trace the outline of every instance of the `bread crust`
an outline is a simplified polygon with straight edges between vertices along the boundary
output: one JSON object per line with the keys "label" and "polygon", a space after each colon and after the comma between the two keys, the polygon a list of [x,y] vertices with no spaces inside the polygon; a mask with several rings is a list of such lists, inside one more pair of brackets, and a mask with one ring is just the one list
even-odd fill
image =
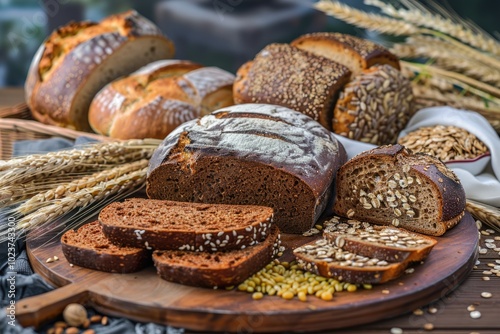
{"label": "bread crust", "polygon": [[[317,32],[303,35],[291,42],[292,46],[326,57],[339,62],[346,66],[346,61],[350,63],[349,69],[354,76],[363,70],[377,64],[381,65],[386,64],[399,70],[400,66],[398,57],[382,46],[368,40],[359,38],[346,34],[330,32]],[[342,59],[346,59],[343,63]]]}
{"label": "bread crust", "polygon": [[298,49],[287,44],[270,44],[257,54],[254,60],[243,65],[238,71],[233,90],[234,99],[238,103],[264,103],[284,106],[303,113],[317,121],[327,129],[331,129],[332,110],[338,95],[339,90],[348,82],[351,73],[345,66],[325,58]]}
{"label": "bread crust", "polygon": [[[87,118],[87,106],[77,106],[83,110],[76,110],[75,100],[87,85],[90,77],[98,75],[103,77],[108,74],[99,72],[103,65],[107,66],[116,53],[127,59],[121,50],[129,44],[141,40],[150,40],[152,45],[162,45],[165,53],[158,51],[156,55],[150,57],[169,58],[173,55],[174,49],[172,42],[163,36],[158,28],[152,23],[138,14],[134,11],[129,11],[124,13],[110,16],[98,24],[89,22],[73,22],[53,32],[40,47],[31,64],[26,82],[26,101],[36,119],[47,124],[56,125],[84,131],[90,130]],[[113,66],[114,71],[109,77],[117,77],[139,67],[128,69],[133,63],[131,58],[128,63]],[[93,96],[83,97],[90,103]]]}
{"label": "bread crust", "polygon": [[[337,177],[336,199],[334,205],[334,212],[341,216],[367,221],[371,223],[386,225],[391,224],[391,219],[398,219],[399,226],[418,233],[422,233],[427,235],[440,236],[459,222],[464,215],[466,201],[465,192],[457,176],[438,159],[426,154],[414,154],[401,145],[396,144],[379,147],[362,153],[353,158],[339,169]],[[359,178],[355,183],[356,189],[352,191],[346,189],[349,179],[348,172],[357,166],[370,166],[370,164],[374,166],[385,164],[386,168],[381,173],[379,183],[385,184],[390,178],[396,178],[396,174],[413,173],[412,182],[417,182],[418,187],[413,184],[421,192],[425,184],[436,203],[425,203],[435,207],[436,221],[424,222],[410,217],[400,221],[400,216],[393,215],[385,219],[375,218],[375,211],[365,210],[360,199],[360,189],[364,188],[368,182],[373,184],[373,180]],[[398,182],[394,179],[395,189],[399,189]],[[348,213],[349,209],[353,212],[349,217]],[[393,171],[390,166],[396,166]],[[430,226],[419,225],[424,223]],[[407,172],[401,172],[406,168]],[[419,179],[414,181],[415,177]]]}
{"label": "bread crust", "polygon": [[[84,225],[77,230],[68,230],[61,238],[61,245],[63,253],[69,263],[90,269],[108,272],[124,273],[137,272],[151,263],[151,254],[147,250],[140,248],[122,248],[106,243],[98,246],[96,240],[105,239],[98,221],[94,222]],[[87,245],[82,245],[84,239],[82,235],[86,231],[90,231],[93,238]]]}
{"label": "bread crust", "polygon": [[[231,286],[237,285],[258,271],[270,262],[277,254],[280,243],[279,236],[279,230],[274,226],[266,239],[258,244],[244,249],[226,253],[216,253],[208,256],[202,253],[196,253],[181,251],[155,251],[153,254],[153,260],[159,276],[165,280],[187,285],[209,288]],[[175,261],[169,260],[169,257],[180,259],[183,257],[189,257],[191,263],[179,263],[179,260]],[[212,260],[217,257],[218,261]]]}

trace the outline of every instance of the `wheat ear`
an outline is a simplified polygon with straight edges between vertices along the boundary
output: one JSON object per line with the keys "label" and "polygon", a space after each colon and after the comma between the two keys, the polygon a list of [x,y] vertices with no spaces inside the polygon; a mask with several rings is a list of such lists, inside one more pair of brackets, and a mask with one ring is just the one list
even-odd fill
{"label": "wheat ear", "polygon": [[472,200],[468,199],[466,203],[466,208],[475,218],[488,225],[494,229],[500,232],[500,209],[489,205]]}

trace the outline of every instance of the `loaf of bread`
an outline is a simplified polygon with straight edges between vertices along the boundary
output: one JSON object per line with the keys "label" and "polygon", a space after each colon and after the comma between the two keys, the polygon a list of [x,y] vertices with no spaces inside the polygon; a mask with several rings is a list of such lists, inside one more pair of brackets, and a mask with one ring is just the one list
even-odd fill
{"label": "loaf of bread", "polygon": [[253,245],[263,240],[269,232],[272,223],[273,211],[270,207],[260,206],[187,203],[136,198],[132,198],[124,201],[111,203],[102,209],[98,218],[103,228],[103,232],[109,240],[118,245],[164,250],[177,250],[206,251],[210,252],[240,249]]}
{"label": "loaf of bread", "polygon": [[464,215],[466,202],[464,189],[456,175],[438,159],[426,154],[414,154],[400,145],[396,144],[376,148],[362,153],[353,158],[340,168],[337,176],[334,212],[341,216],[382,225],[392,225],[402,227],[408,230],[428,235],[437,236],[443,235],[446,231],[456,225]]}
{"label": "loaf of bread", "polygon": [[126,77],[118,79],[104,87],[94,98],[89,111],[89,120],[91,128],[98,133],[119,139],[146,138],[164,139],[171,131],[184,122],[200,117],[220,108],[233,105],[232,86],[234,79],[234,75],[216,67],[205,67],[191,62],[178,60],[160,60],[147,65]]}
{"label": "loaf of bread", "polygon": [[98,221],[83,225],[76,230],[70,230],[63,234],[61,238],[61,245],[63,253],[69,263],[86,268],[107,272],[128,273],[137,271],[145,267],[151,263],[151,256],[150,252],[143,248],[125,247],[117,246],[113,244],[106,238]]}
{"label": "loaf of bread", "polygon": [[174,47],[171,41],[162,35],[159,29],[152,23],[134,11],[130,11],[108,17],[99,23],[87,22],[73,22],[54,31],[39,48],[31,64],[25,85],[26,101],[36,119],[44,123],[80,130],[89,131],[88,108],[94,96],[104,85],[121,76],[129,73],[153,61],[173,57]]}
{"label": "loaf of bread", "polygon": [[226,252],[206,253],[201,252],[179,251],[155,251],[153,254],[153,260],[159,276],[165,280],[193,286],[213,288],[217,288],[237,285],[267,265],[278,253],[280,242],[279,229],[274,225],[269,234],[265,240],[253,246],[244,249]]}
{"label": "loaf of bread", "polygon": [[400,276],[408,266],[409,262],[390,262],[371,256],[364,256],[344,250],[326,239],[322,238],[308,243],[295,249],[293,252],[297,260],[297,264],[303,269],[328,278],[333,278],[344,282],[364,284],[380,284],[396,278]]}
{"label": "loaf of bread", "polygon": [[397,57],[382,46],[366,40],[339,33],[314,33],[302,36],[292,42],[291,45],[277,44],[267,46],[254,59],[240,67],[233,87],[235,103],[261,102],[286,106],[309,115],[328,129],[348,138],[380,145],[396,143],[398,133],[403,129],[414,112],[413,95],[410,83],[399,71],[399,61]]}
{"label": "loaf of bread", "polygon": [[351,72],[344,66],[328,59],[305,52],[286,44],[271,44],[263,49],[254,60],[243,65],[238,71],[234,86],[234,99],[236,103],[261,103],[281,105],[301,112],[313,118],[326,128],[331,130],[332,116],[331,112],[340,89],[347,83]]}
{"label": "loaf of bread", "polygon": [[404,261],[417,262],[425,260],[437,242],[434,238],[412,232],[392,226],[382,226],[335,216],[324,223],[323,237],[343,249],[350,252],[364,256],[376,258],[390,262],[400,262]]}
{"label": "loaf of bread", "polygon": [[199,119],[185,123],[171,133],[154,153],[150,161],[147,177],[147,193],[150,198],[193,202],[264,205],[274,208],[274,221],[283,233],[302,233],[311,228],[325,208],[332,190],[332,184],[337,170],[346,160],[345,150],[332,134],[311,118],[290,109],[272,105],[244,104],[221,109]]}

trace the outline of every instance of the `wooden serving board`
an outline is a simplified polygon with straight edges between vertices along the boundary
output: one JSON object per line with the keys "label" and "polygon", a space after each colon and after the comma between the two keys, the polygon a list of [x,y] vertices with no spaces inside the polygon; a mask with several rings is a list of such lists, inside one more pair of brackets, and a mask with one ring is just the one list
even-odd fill
{"label": "wooden serving board", "polygon": [[[139,321],[148,321],[203,331],[258,332],[311,331],[339,328],[362,324],[396,316],[414,310],[442,297],[456,287],[468,276],[477,258],[478,236],[476,224],[470,215],[466,214],[460,223],[443,237],[438,238],[438,243],[424,263],[415,267],[415,272],[369,290],[359,290],[353,293],[346,292],[336,293],[333,301],[326,302],[309,295],[307,303],[297,300],[285,300],[275,296],[265,296],[262,300],[254,301],[250,294],[237,291],[215,290],[191,287],[168,282],[158,278],[153,267],[131,274],[117,274],[105,273],[69,265],[62,253],[59,237],[54,237],[61,232],[50,226],[44,231],[29,235],[27,242],[28,253],[34,270],[55,286],[61,287],[45,294],[18,301],[16,317],[23,326],[37,326],[59,315],[69,302],[85,303],[103,314],[125,317]],[[306,237],[285,235],[283,239],[285,245],[297,245]],[[56,256],[60,258],[57,262],[46,263],[47,258]],[[388,289],[388,294],[381,292]]]}

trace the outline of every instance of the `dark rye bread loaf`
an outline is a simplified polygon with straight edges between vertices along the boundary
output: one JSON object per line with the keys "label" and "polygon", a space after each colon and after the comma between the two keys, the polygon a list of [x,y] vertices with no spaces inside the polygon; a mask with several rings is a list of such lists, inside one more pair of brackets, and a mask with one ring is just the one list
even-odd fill
{"label": "dark rye bread loaf", "polygon": [[273,211],[270,207],[190,203],[155,200],[139,198],[133,198],[120,202],[114,202],[102,209],[99,215],[99,221],[103,227],[103,231],[107,238],[116,244],[150,249],[203,251],[210,252],[243,249],[264,240],[271,227],[273,215]]}
{"label": "dark rye bread loaf", "polygon": [[337,170],[346,160],[345,150],[332,134],[312,119],[298,112],[282,107],[269,105],[248,104],[223,108],[198,120],[185,123],[168,136],[154,153],[150,161],[147,179],[147,193],[150,198],[194,202],[263,205],[274,208],[274,221],[283,233],[302,233],[311,228],[325,208],[331,192],[331,187]]}
{"label": "dark rye bread loaf", "polygon": [[381,226],[355,220],[342,218],[334,216],[333,218],[324,223],[323,237],[344,250],[364,256],[368,256],[384,260],[390,262],[399,262],[403,261],[416,262],[424,260],[438,241],[430,237],[412,232],[392,226]]}
{"label": "dark rye bread loaf", "polygon": [[210,288],[237,285],[267,265],[277,255],[280,244],[279,231],[277,227],[273,226],[270,233],[265,240],[258,244],[244,249],[228,252],[207,253],[184,251],[155,251],[153,254],[153,260],[159,276],[165,280],[187,285]]}
{"label": "dark rye bread loaf", "polygon": [[364,256],[351,252],[345,250],[337,246],[332,242],[326,239],[318,239],[296,248],[293,252],[297,260],[297,264],[303,269],[325,277],[332,278],[350,283],[371,284],[380,284],[399,277],[407,267],[409,263],[408,261],[400,262],[390,262],[371,256]]}
{"label": "dark rye bread loaf", "polygon": [[280,105],[299,111],[311,117],[330,130],[332,125],[332,110],[340,90],[348,81],[351,74],[347,67],[326,58],[315,55],[286,44],[271,44],[266,47],[256,56],[254,60],[245,64],[238,70],[236,79],[233,88],[234,99],[236,103],[264,103]]}
{"label": "dark rye bread loaf", "polygon": [[150,252],[143,248],[125,247],[116,246],[109,241],[102,232],[102,228],[98,221],[83,225],[76,230],[70,230],[63,234],[61,238],[61,244],[63,253],[69,263],[86,268],[107,272],[128,273],[137,271],[145,267],[151,263],[151,256]]}
{"label": "dark rye bread loaf", "polygon": [[464,215],[466,202],[464,190],[457,176],[438,159],[426,154],[414,154],[400,145],[396,144],[376,148],[362,153],[353,158],[339,169],[336,182],[336,194],[334,206],[334,212],[341,216],[377,224],[398,226],[416,232],[436,236],[442,235],[449,229],[456,225]]}

